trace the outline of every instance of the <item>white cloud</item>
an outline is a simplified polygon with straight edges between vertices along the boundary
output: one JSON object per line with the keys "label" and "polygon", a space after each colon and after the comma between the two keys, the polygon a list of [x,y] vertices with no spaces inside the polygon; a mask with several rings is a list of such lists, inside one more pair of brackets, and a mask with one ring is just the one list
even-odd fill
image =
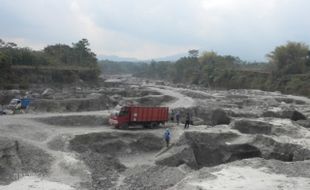
{"label": "white cloud", "polygon": [[8,42],[12,42],[16,43],[19,47],[29,47],[34,50],[39,50],[46,46],[46,44],[36,41],[33,41],[25,38],[19,37],[8,37],[4,36],[5,41]]}
{"label": "white cloud", "polygon": [[26,0],[2,0],[0,10],[0,23],[3,27],[0,31],[0,37],[10,39],[24,39],[17,42],[37,48],[43,44],[65,43],[69,44],[84,38],[89,39],[92,49],[98,54],[110,54],[129,57],[146,58],[164,56],[186,51],[192,48],[208,49],[217,51],[221,54],[231,54],[249,60],[262,60],[266,54],[276,46],[284,43],[289,40],[302,41],[309,44],[310,20],[308,16],[308,7],[310,7],[310,1],[304,0],[271,0],[267,1],[255,0],[152,0],[145,1],[141,0],[93,0],[89,1],[81,0],[58,0],[50,1]]}
{"label": "white cloud", "polygon": [[188,46],[178,46],[159,43],[158,42],[146,39],[141,39],[121,31],[111,30],[103,27],[94,22],[90,15],[86,13],[81,9],[81,5],[76,1],[71,1],[70,9],[75,18],[75,21],[72,25],[74,26],[75,30],[79,32],[81,36],[87,36],[95,52],[100,55],[108,55],[115,54],[120,56],[129,57],[137,57],[141,59],[148,59],[163,56],[175,54],[182,52],[186,52],[190,48],[194,47],[194,45]]}

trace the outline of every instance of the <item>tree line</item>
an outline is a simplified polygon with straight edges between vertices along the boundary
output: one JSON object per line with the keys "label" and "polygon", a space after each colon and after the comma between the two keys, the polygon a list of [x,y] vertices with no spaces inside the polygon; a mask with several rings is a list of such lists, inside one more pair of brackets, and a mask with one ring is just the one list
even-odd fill
{"label": "tree line", "polygon": [[190,50],[188,56],[181,58],[175,62],[159,62],[153,61],[149,63],[132,64],[134,69],[127,69],[131,65],[121,63],[113,64],[105,62],[101,62],[103,69],[107,64],[110,70],[117,69],[121,70],[126,66],[126,71],[133,73],[135,76],[156,79],[163,79],[175,83],[183,83],[199,85],[211,88],[237,89],[244,88],[268,90],[279,90],[285,93],[290,93],[310,96],[310,53],[309,46],[303,43],[297,42],[288,42],[284,45],[278,46],[271,52],[267,54],[268,62],[249,62],[241,60],[240,58],[228,55],[220,55],[215,52],[210,51],[204,52],[199,55],[198,50]]}
{"label": "tree line", "polygon": [[[31,49],[27,47],[20,47],[16,44],[12,42],[6,42],[0,38],[0,88],[4,88],[6,84],[15,83],[31,83],[39,80],[47,82],[53,82],[66,83],[74,82],[80,79],[93,81],[97,79],[100,73],[96,56],[89,47],[90,45],[87,39],[82,39],[70,46],[65,44],[48,45],[43,50],[37,51]],[[68,68],[68,66],[73,67],[88,67],[90,73],[69,71],[62,71],[61,68],[64,67]],[[27,66],[37,68],[29,71],[18,71],[13,68],[18,68],[18,66]],[[43,72],[38,69],[48,65],[48,68],[57,68],[58,71]],[[24,75],[22,79],[20,75]]]}

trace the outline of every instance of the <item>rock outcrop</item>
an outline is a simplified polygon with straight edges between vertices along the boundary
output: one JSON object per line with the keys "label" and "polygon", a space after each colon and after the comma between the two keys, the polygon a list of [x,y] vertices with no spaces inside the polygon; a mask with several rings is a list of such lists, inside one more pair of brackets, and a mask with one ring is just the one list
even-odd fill
{"label": "rock outcrop", "polygon": [[300,125],[301,126],[302,126],[306,128],[310,128],[310,120],[309,119],[307,120],[299,120],[295,122]]}
{"label": "rock outcrop", "polygon": [[307,119],[305,115],[296,110],[282,110],[280,111],[266,111],[261,115],[264,117],[268,117],[281,118],[285,118],[290,119],[294,121],[303,120]]}
{"label": "rock outcrop", "polygon": [[222,109],[216,109],[212,111],[211,116],[211,124],[214,125],[229,124],[231,120],[228,116],[226,112]]}
{"label": "rock outcrop", "polygon": [[[284,141],[280,137],[282,132],[286,135],[286,133],[292,133],[295,128],[288,126],[283,126],[289,128],[282,131],[277,129],[282,126],[278,126],[270,124],[264,122],[247,120],[241,120],[239,121],[235,121],[232,125],[232,129],[228,127],[224,127],[209,128],[204,131],[186,131],[177,143],[164,153],[158,157],[156,163],[160,165],[174,166],[178,166],[184,163],[193,168],[207,166],[214,166],[225,163],[248,158],[259,157],[267,159],[275,159],[288,162],[295,161],[310,160],[310,149],[293,141],[296,135],[292,135],[292,137],[287,136]],[[298,138],[302,138],[302,134],[298,134]],[[237,128],[238,131],[232,130]],[[291,138],[291,142],[287,140]]]}
{"label": "rock outcrop", "polygon": [[272,125],[266,122],[252,120],[246,119],[240,119],[242,120],[237,120],[232,123],[232,128],[237,130],[241,132],[241,133],[250,134],[267,134],[267,135],[271,134],[272,129]]}

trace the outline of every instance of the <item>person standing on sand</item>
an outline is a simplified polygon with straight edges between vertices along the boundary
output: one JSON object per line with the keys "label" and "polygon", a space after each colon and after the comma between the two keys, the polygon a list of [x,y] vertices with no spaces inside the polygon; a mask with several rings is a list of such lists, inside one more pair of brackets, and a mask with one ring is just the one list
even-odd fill
{"label": "person standing on sand", "polygon": [[181,112],[177,111],[175,116],[177,124],[178,125],[179,125],[180,119],[180,113]]}
{"label": "person standing on sand", "polygon": [[166,142],[166,147],[168,148],[170,143],[171,133],[168,127],[165,131],[164,136],[164,138]]}
{"label": "person standing on sand", "polygon": [[172,110],[170,118],[172,123],[173,121],[174,123],[174,117],[175,113],[174,110]]}
{"label": "person standing on sand", "polygon": [[186,116],[186,118],[184,128],[185,129],[189,128],[191,118],[190,117],[190,113],[188,112]]}

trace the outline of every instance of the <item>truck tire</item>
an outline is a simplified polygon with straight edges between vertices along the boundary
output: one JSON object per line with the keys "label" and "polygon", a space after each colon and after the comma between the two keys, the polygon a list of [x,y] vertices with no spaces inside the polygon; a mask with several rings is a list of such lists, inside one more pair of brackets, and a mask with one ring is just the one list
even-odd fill
{"label": "truck tire", "polygon": [[158,128],[159,127],[159,123],[155,122],[154,122],[152,123],[151,124],[151,128]]}
{"label": "truck tire", "polygon": [[123,123],[120,127],[120,129],[125,129],[125,130],[129,128],[129,126],[126,122],[124,125]]}

